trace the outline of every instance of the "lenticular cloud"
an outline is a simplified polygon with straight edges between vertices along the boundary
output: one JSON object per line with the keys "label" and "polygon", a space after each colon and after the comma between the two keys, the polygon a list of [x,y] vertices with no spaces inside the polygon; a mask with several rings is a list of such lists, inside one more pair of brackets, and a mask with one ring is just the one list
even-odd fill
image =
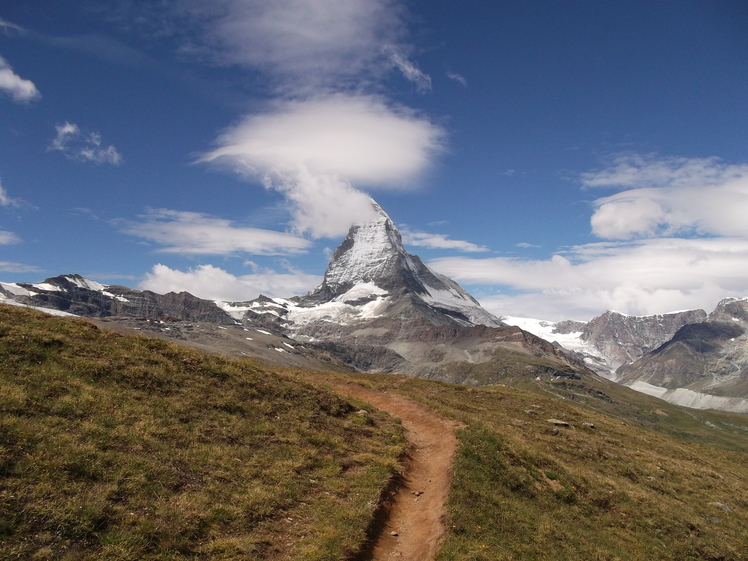
{"label": "lenticular cloud", "polygon": [[372,211],[368,196],[352,185],[406,188],[428,167],[433,155],[441,149],[443,132],[441,128],[407,109],[393,106],[374,96],[343,94],[334,94],[310,99],[277,102],[270,112],[246,117],[240,123],[224,132],[217,140],[218,147],[200,158],[204,162],[216,161],[228,164],[241,173],[260,177],[266,186],[284,194],[291,206],[294,230],[317,237],[343,235],[351,223],[369,219]]}

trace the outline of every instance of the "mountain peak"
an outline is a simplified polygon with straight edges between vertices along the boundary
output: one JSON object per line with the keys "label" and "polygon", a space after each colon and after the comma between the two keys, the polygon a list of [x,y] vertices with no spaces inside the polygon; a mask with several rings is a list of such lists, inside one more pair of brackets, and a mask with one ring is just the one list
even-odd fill
{"label": "mountain peak", "polygon": [[371,200],[376,216],[367,222],[353,225],[345,238],[335,251],[325,273],[323,283],[301,299],[302,305],[315,305],[346,297],[353,291],[361,300],[388,295],[393,298],[409,295],[417,298],[428,306],[450,316],[458,323],[492,325],[502,325],[499,319],[482,309],[477,301],[454,281],[432,270],[417,256],[409,254],[404,248],[401,235],[389,216],[376,202]]}
{"label": "mountain peak", "polygon": [[325,274],[323,283],[309,295],[319,295],[326,301],[346,292],[358,284],[372,283],[385,290],[392,288],[393,274],[397,273],[399,266],[407,254],[402,244],[401,235],[388,215],[376,202],[372,201],[376,214],[375,218],[363,224],[353,224],[344,240],[338,247],[333,255]]}

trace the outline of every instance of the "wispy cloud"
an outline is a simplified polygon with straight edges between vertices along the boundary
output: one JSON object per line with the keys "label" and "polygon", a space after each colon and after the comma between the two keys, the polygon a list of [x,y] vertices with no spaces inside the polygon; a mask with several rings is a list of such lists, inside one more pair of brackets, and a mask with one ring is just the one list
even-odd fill
{"label": "wispy cloud", "polygon": [[626,188],[622,192],[596,200],[591,221],[593,233],[606,239],[626,239],[689,234],[748,237],[748,164],[728,165],[715,158],[696,159],[678,158],[659,158],[654,155],[623,154],[616,157],[608,168],[582,175],[584,185],[588,187]]}
{"label": "wispy cloud", "polygon": [[67,122],[65,124],[56,126],[57,135],[48,147],[48,151],[60,151],[69,159],[84,162],[92,162],[98,164],[106,163],[116,165],[122,164],[122,156],[113,145],[104,146],[100,134],[95,132],[84,132],[75,124]]}
{"label": "wispy cloud", "polygon": [[6,31],[22,32],[24,31],[22,27],[18,25],[8,21],[0,18],[0,29]]}
{"label": "wispy cloud", "polygon": [[449,71],[445,75],[450,79],[456,81],[462,85],[463,87],[467,87],[468,83],[466,79],[461,75],[457,73]]}
{"label": "wispy cloud", "polygon": [[609,241],[575,246],[558,252],[548,259],[528,260],[499,257],[484,259],[453,257],[438,259],[430,264],[463,284],[496,287],[503,292],[481,299],[484,305],[496,314],[523,315],[548,319],[589,318],[609,308],[631,314],[650,314],[695,308],[712,309],[724,296],[748,296],[748,221],[748,164],[726,164],[716,158],[689,159],[627,153],[616,155],[601,169],[582,174],[581,180],[585,188],[612,188],[623,191],[594,200],[591,221],[592,234]]}
{"label": "wispy cloud", "polygon": [[14,262],[4,261],[0,261],[0,271],[4,272],[13,273],[38,273],[43,271],[38,267]]}
{"label": "wispy cloud", "polygon": [[248,116],[240,123],[224,132],[217,140],[219,147],[201,157],[201,162],[222,161],[241,173],[261,177],[266,186],[284,194],[290,204],[296,231],[318,237],[344,235],[351,223],[364,220],[373,215],[368,196],[354,188],[352,184],[383,186],[400,189],[413,182],[429,165],[433,154],[442,149],[443,131],[437,126],[406,108],[392,105],[375,96],[340,94],[306,100],[276,102],[271,110],[262,114]]}
{"label": "wispy cloud", "polygon": [[158,251],[168,253],[219,255],[245,254],[260,255],[284,255],[304,252],[311,244],[308,240],[283,232],[238,226],[227,220],[200,213],[162,209],[150,210],[139,222],[126,222],[121,225],[121,232],[144,239],[161,246]]}
{"label": "wispy cloud", "polygon": [[8,194],[4,187],[0,183],[0,207],[15,207],[23,205],[23,201],[20,199],[11,198]]}
{"label": "wispy cloud", "polygon": [[400,231],[402,235],[404,243],[408,245],[423,247],[431,249],[451,249],[471,253],[488,251],[488,248],[463,240],[453,240],[443,234],[437,234],[414,231],[406,227],[400,227]]}
{"label": "wispy cloud", "polygon": [[402,73],[405,78],[414,84],[419,92],[424,93],[430,92],[432,88],[432,84],[430,76],[420,70],[403,52],[401,48],[391,45],[386,45],[384,51],[389,57],[393,65]]}
{"label": "wispy cloud", "polygon": [[184,271],[174,269],[162,264],[156,264],[139,284],[139,288],[153,291],[159,293],[186,291],[205,299],[229,301],[244,301],[253,299],[262,294],[272,297],[286,297],[307,292],[322,281],[320,276],[306,274],[286,265],[286,272],[277,272],[268,268],[246,275],[236,276],[220,268],[210,265],[203,265]]}
{"label": "wispy cloud", "polygon": [[0,230],[0,245],[12,245],[17,244],[21,242],[21,238],[16,234],[8,231]]}
{"label": "wispy cloud", "polygon": [[748,296],[748,239],[692,239],[662,238],[635,242],[597,243],[578,246],[545,260],[524,260],[501,257],[482,259],[452,257],[433,260],[430,266],[464,284],[501,286],[503,294],[480,300],[494,313],[555,319],[588,318],[610,309],[632,314],[651,314],[683,309],[700,308],[711,309],[724,296]]}
{"label": "wispy cloud", "polygon": [[171,0],[167,2],[121,2],[117,0],[102,1],[102,12],[128,30],[137,30],[148,35],[149,39],[167,39],[178,44],[178,53],[182,56],[213,64],[238,66],[262,73],[265,82],[275,94],[286,96],[318,94],[322,91],[344,91],[375,83],[393,67],[383,48],[387,45],[401,46],[406,28],[401,0],[223,0],[200,2],[193,0]]}
{"label": "wispy cloud", "polygon": [[41,95],[39,91],[33,82],[27,79],[22,78],[14,72],[7,60],[0,56],[0,90],[11,96],[13,100],[19,103],[28,103],[40,99]]}

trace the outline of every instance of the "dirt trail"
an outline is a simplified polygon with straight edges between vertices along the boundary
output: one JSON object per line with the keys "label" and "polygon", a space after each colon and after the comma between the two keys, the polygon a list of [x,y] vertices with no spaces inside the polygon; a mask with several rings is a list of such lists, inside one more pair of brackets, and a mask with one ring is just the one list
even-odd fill
{"label": "dirt trail", "polygon": [[445,504],[449,490],[452,462],[457,446],[455,431],[460,425],[456,422],[443,418],[426,406],[402,395],[366,389],[357,384],[326,381],[338,393],[360,399],[401,419],[410,448],[410,461],[404,476],[404,482],[393,497],[389,516],[367,559],[386,561],[394,559],[405,559],[411,561],[432,561],[444,532]]}

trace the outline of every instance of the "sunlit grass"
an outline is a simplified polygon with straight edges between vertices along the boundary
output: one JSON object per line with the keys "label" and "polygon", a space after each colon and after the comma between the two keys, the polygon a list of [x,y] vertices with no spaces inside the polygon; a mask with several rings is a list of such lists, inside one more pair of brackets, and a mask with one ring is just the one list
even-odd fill
{"label": "sunlit grass", "polygon": [[373,410],[364,426],[356,412],[364,406],[252,362],[226,360],[154,339],[102,332],[86,321],[55,318],[0,305],[0,559],[234,559],[239,558],[340,559],[360,547],[382,488],[398,469],[404,443],[398,424]]}
{"label": "sunlit grass", "polygon": [[[459,434],[460,447],[455,460],[449,506],[448,535],[437,558],[442,561],[513,559],[517,560],[582,559],[628,560],[745,559],[748,554],[748,455],[688,441],[690,425],[669,424],[662,433],[635,426],[633,421],[605,415],[589,408],[502,386],[473,388],[394,376],[354,375],[355,379],[367,387],[402,392],[467,425]],[[548,419],[567,421],[569,426],[559,426]],[[689,423],[694,422],[689,414],[682,415]],[[741,442],[725,441],[738,448]],[[668,405],[668,412],[679,409]]]}

